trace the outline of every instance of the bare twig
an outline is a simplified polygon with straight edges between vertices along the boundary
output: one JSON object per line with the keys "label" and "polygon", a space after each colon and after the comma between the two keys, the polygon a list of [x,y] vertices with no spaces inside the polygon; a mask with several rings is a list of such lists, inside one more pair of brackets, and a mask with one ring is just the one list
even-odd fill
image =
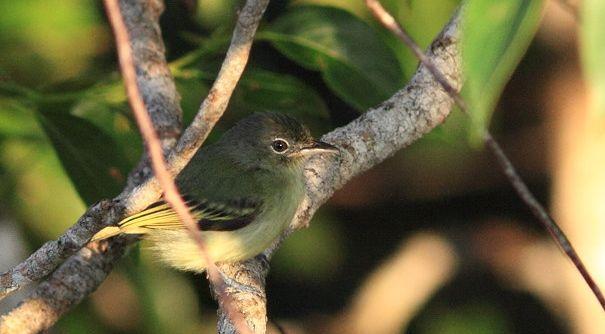
{"label": "bare twig", "polygon": [[[549,233],[557,244],[573,263],[601,305],[605,310],[605,298],[597,284],[591,276],[569,240],[565,234],[531,192],[497,142],[487,129],[484,135],[484,142],[495,157],[500,167],[521,199],[531,210],[534,215]],[[427,67],[433,76],[455,101],[458,106],[468,115],[469,109],[457,90],[451,85],[447,79],[424,54],[420,48],[405,30],[382,6],[378,0],[365,0],[367,6],[378,21],[400,38],[404,44],[410,48],[423,65]]]}
{"label": "bare twig", "polygon": [[509,181],[517,193],[523,201],[530,209],[534,215],[542,224],[562,251],[568,256],[579,272],[599,302],[603,309],[605,309],[605,299],[599,287],[590,274],[579,256],[569,240],[554,220],[534,196],[520,177],[511,162],[507,157],[500,146],[490,133],[486,132],[484,138],[485,142],[491,150]]}
{"label": "bare twig", "polygon": [[121,70],[123,75],[129,102],[142,135],[145,141],[155,175],[163,191],[165,200],[175,211],[186,228],[190,236],[196,243],[207,266],[208,278],[216,288],[219,301],[227,311],[240,333],[251,333],[241,314],[232,307],[233,303],[227,293],[225,284],[215,264],[207,250],[196,222],[183,200],[177,188],[172,175],[168,172],[160,140],[155,130],[151,119],[147,111],[137,84],[135,69],[127,29],[122,17],[117,0],[104,0],[106,9],[116,40]]}

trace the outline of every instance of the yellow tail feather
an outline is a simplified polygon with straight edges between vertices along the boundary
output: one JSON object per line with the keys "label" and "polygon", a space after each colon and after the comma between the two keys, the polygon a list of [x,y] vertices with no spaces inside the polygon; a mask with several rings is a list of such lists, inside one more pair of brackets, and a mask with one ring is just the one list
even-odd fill
{"label": "yellow tail feather", "polygon": [[[174,229],[183,228],[176,213],[166,204],[162,204],[162,205],[151,207],[137,214],[127,217],[118,223],[118,226],[110,226],[103,229],[93,236],[91,241],[106,239],[123,233],[126,234],[145,234],[154,229]],[[199,214],[194,213],[194,217],[199,218]]]}
{"label": "yellow tail feather", "polygon": [[121,229],[119,227],[115,226],[111,226],[104,228],[95,234],[91,239],[91,241],[94,241],[106,239],[122,233]]}

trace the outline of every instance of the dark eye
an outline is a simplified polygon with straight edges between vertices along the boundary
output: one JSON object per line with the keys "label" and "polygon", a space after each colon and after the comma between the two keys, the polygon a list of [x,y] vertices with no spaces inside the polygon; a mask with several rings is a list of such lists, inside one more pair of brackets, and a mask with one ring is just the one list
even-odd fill
{"label": "dark eye", "polygon": [[286,151],[287,150],[289,146],[287,141],[277,138],[279,139],[276,139],[272,142],[271,147],[276,153],[282,153]]}

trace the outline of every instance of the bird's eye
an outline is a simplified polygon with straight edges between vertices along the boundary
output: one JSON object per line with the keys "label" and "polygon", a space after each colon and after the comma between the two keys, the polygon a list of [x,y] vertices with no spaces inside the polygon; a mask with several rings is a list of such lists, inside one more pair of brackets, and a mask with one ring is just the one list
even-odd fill
{"label": "bird's eye", "polygon": [[271,147],[276,153],[284,153],[289,147],[289,146],[288,142],[282,139],[278,138],[279,139],[276,139],[272,142]]}

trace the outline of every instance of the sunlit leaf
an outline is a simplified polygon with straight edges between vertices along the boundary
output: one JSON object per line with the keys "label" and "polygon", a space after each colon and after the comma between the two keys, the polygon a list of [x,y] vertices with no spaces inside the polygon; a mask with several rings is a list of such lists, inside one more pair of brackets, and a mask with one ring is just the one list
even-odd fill
{"label": "sunlit leaf", "polygon": [[596,109],[599,115],[605,115],[605,13],[605,1],[601,0],[584,0],[582,3],[582,16],[581,28],[582,48],[583,64],[586,75],[591,85]]}
{"label": "sunlit leaf", "polygon": [[270,41],[284,55],[309,69],[320,71],[328,86],[342,99],[359,110],[364,110],[385,100],[403,85],[402,71],[394,53],[366,23],[346,11],[331,7],[309,6],[300,6],[281,16],[266,30],[259,33],[259,38]]}
{"label": "sunlit leaf", "polygon": [[39,118],[41,125],[53,145],[62,164],[82,199],[89,205],[97,201],[117,194],[125,178],[124,160],[120,151],[113,140],[94,125],[83,119],[69,114],[59,113],[40,113]]}
{"label": "sunlit leaf", "polygon": [[538,26],[543,1],[539,0],[468,0],[465,7],[462,37],[463,62],[467,81],[463,93],[470,107],[470,111],[473,122],[471,136],[474,141],[479,141],[488,126],[495,105],[504,87],[527,48]]}

